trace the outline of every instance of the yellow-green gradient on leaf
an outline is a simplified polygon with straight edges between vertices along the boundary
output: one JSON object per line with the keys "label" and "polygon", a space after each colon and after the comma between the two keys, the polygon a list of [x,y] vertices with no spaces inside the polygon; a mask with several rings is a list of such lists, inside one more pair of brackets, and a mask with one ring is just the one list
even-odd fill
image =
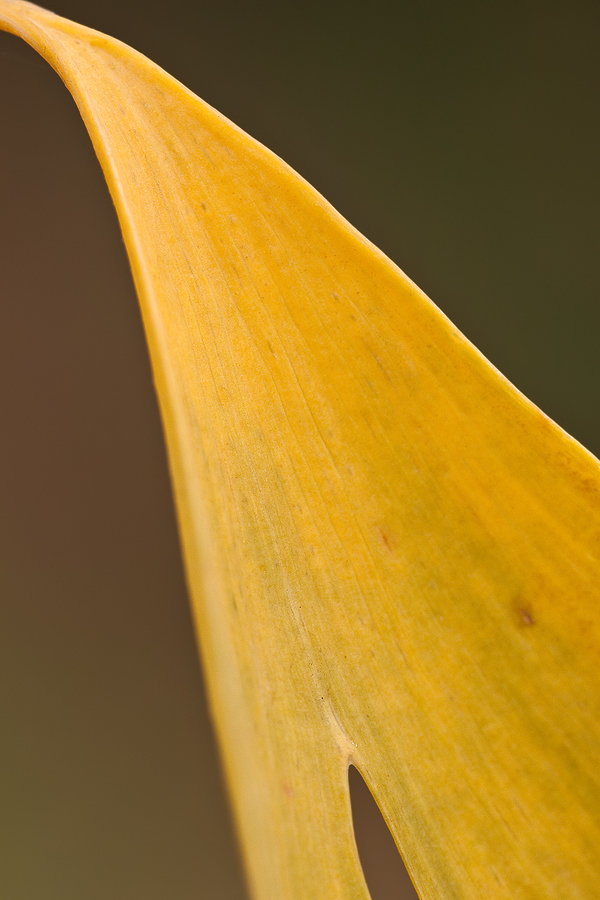
{"label": "yellow-green gradient on leaf", "polygon": [[422,899],[595,898],[600,880],[600,644],[598,602],[600,526],[598,462],[505,381],[406,277],[287,166],[142,56],[121,43],[18,0],[0,0],[1,27],[23,37],[54,66],[74,96],[100,159],[121,223],[143,312],[167,438],[190,587],[205,670],[252,890],[258,900],[368,897],[354,842],[347,785],[347,765],[356,764],[378,800]]}

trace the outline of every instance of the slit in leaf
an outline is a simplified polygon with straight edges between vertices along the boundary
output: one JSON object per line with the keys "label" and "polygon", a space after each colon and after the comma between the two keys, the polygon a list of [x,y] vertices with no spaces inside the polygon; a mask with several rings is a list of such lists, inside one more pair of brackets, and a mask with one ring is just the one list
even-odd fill
{"label": "slit in leaf", "polygon": [[350,766],[348,774],[354,831],[358,852],[364,875],[372,900],[420,900],[396,845],[373,796],[359,772],[354,766]]}

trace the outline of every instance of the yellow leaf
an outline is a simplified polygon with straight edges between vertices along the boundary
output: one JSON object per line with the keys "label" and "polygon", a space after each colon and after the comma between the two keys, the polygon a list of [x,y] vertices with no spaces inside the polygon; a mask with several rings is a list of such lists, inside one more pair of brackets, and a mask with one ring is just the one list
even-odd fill
{"label": "yellow leaf", "polygon": [[251,885],[259,900],[368,897],[352,834],[347,782],[348,763],[356,764],[378,800],[423,900],[438,898],[594,898],[600,881],[600,620],[598,605],[600,530],[598,461],[511,387],[404,275],[287,166],[142,56],[119,42],[18,0],[0,0],[0,24],[34,46],[60,73],[82,112],[118,211],[143,312],[165,428],[198,635]]}

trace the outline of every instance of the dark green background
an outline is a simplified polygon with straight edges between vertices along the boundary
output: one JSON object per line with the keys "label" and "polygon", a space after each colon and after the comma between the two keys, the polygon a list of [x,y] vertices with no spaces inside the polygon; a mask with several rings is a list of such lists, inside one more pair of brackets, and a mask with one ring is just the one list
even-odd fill
{"label": "dark green background", "polygon": [[[137,309],[114,213],[75,107],[55,76],[14,38],[0,35],[0,896],[9,900],[189,900],[201,897],[238,900],[242,894],[204,702],[182,575],[162,442]],[[413,278],[506,376],[592,451],[599,453],[598,280],[600,5],[593,2],[251,3],[55,0],[53,10],[116,36],[149,56],[289,162]]]}

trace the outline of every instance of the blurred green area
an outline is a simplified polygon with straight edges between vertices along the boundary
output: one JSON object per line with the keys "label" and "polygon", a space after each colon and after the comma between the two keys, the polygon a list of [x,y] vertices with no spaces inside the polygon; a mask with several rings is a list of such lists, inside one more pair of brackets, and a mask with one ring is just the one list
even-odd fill
{"label": "blurred green area", "polygon": [[[163,900],[240,900],[243,894],[194,647],[157,411],[133,288],[110,200],[73,103],[52,72],[16,38],[0,34],[0,600],[0,896],[16,900]],[[413,278],[507,377],[590,450],[600,453],[597,414],[600,380],[595,349],[598,330],[599,88],[599,5],[591,3],[319,3],[149,2],[142,8],[131,0],[55,0],[54,11],[114,35],[141,50],[289,162]]]}

